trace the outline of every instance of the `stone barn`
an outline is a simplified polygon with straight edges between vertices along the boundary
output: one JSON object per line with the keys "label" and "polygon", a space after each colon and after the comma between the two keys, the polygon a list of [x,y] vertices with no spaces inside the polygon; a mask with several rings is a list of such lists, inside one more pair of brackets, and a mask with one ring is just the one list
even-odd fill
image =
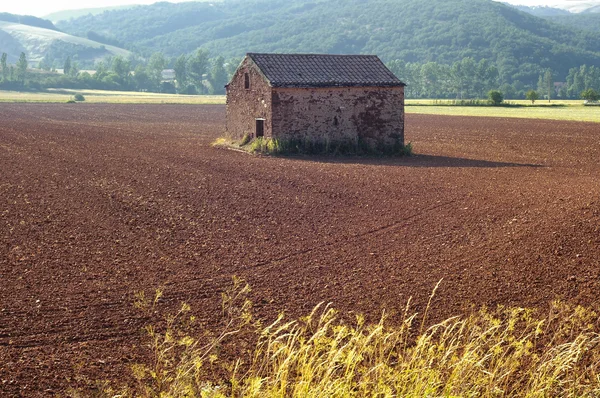
{"label": "stone barn", "polygon": [[387,68],[377,56],[369,55],[274,54],[248,53],[227,86],[227,113],[226,128],[229,136],[240,140],[245,136],[252,138],[261,137],[288,140],[301,140],[358,143],[377,150],[404,145],[404,84]]}

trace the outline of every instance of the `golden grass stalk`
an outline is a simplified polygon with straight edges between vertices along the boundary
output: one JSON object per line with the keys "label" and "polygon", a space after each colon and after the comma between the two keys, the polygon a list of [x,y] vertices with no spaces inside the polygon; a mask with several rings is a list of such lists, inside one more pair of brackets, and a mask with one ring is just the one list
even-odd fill
{"label": "golden grass stalk", "polygon": [[[224,294],[224,313],[229,320],[224,331],[217,332],[208,344],[200,345],[197,339],[176,331],[174,322],[169,323],[162,334],[151,329],[151,345],[155,350],[153,363],[137,365],[136,372],[139,384],[125,389],[121,396],[152,397],[480,397],[600,397],[600,341],[598,317],[594,311],[557,302],[552,304],[550,313],[543,315],[533,310],[518,308],[483,309],[470,315],[453,317],[426,328],[422,321],[417,329],[412,326],[419,317],[406,310],[402,323],[390,323],[385,313],[377,323],[369,324],[359,315],[353,323],[345,322],[330,305],[320,304],[306,317],[296,320],[288,320],[282,315],[266,326],[252,327],[248,313],[248,301],[243,297],[248,288],[238,280],[236,289],[244,289],[243,293]],[[219,358],[218,354],[224,346],[233,347],[248,339],[255,342],[246,354],[234,359]],[[227,376],[214,377],[214,364],[219,364]],[[231,310],[241,302],[241,310]],[[239,334],[245,327],[246,333],[243,338]]]}

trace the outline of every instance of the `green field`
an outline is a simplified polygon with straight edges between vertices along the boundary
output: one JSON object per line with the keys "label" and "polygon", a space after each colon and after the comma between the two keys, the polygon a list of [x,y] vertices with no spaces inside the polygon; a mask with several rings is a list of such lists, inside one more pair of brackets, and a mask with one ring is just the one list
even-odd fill
{"label": "green field", "polygon": [[584,106],[582,100],[553,101],[550,103],[542,101],[538,101],[532,106],[530,101],[522,100],[510,100],[508,104],[519,105],[518,107],[471,106],[458,106],[450,105],[450,101],[438,100],[406,100],[406,113],[430,114],[462,116],[478,116],[493,117],[516,118],[525,118],[600,122],[600,106]]}
{"label": "green field", "polygon": [[0,91],[0,102],[32,102],[55,103],[67,102],[77,93],[81,93],[85,98],[85,103],[127,103],[131,104],[135,103],[146,104],[225,104],[225,96],[193,95],[166,94],[143,92],[128,92],[93,90],[50,89],[49,89],[47,92],[30,92]]}
{"label": "green field", "polygon": [[[406,100],[406,113],[466,116],[503,117],[514,118],[530,118],[600,122],[600,106],[583,106],[582,100],[556,101],[548,102],[538,101],[533,107],[529,101],[521,100],[512,100],[508,103],[520,106],[514,107],[474,106],[459,106],[451,105],[451,101],[443,100]],[[51,89],[46,92],[28,92],[0,91],[0,102],[36,102],[57,103],[66,102],[72,98],[74,94],[79,93],[85,95],[86,103],[173,104],[225,104],[225,96],[163,94],[144,92],[127,92],[92,90]]]}

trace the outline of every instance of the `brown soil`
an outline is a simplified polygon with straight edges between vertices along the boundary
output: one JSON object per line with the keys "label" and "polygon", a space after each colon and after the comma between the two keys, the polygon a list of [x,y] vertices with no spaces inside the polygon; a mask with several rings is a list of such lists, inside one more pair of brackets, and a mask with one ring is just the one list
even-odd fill
{"label": "brown soil", "polygon": [[600,283],[600,125],[576,122],[407,115],[407,137],[418,156],[402,159],[285,157],[256,157],[209,146],[225,127],[223,106],[2,104],[0,110],[0,396],[49,396],[99,379],[124,378],[142,340],[141,328],[147,320],[132,305],[135,292],[164,286],[166,306],[188,301],[208,327],[219,320],[221,291],[230,286],[232,274],[243,277],[251,284],[255,314],[271,318],[284,309],[291,317],[305,314],[323,300],[344,311],[362,312],[375,319],[384,307],[393,312],[402,309],[411,296],[414,311],[422,310],[435,284],[443,278],[432,308],[432,320],[463,313],[472,306],[498,304],[543,307],[556,298],[594,305]]}

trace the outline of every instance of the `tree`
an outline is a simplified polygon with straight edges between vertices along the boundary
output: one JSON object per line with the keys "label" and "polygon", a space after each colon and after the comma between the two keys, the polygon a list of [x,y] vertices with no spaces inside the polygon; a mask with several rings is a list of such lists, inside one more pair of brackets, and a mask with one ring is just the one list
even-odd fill
{"label": "tree", "polygon": [[459,61],[455,62],[452,66],[451,71],[451,76],[457,97],[461,99],[465,97],[470,97],[470,94],[475,90],[473,82],[476,75],[476,63],[472,57],[466,57]]}
{"label": "tree", "polygon": [[72,58],[68,57],[67,58],[65,61],[63,68],[63,72],[65,75],[69,75],[71,71],[71,59]]}
{"label": "tree", "polygon": [[123,87],[127,87],[129,84],[129,80],[131,69],[130,65],[130,61],[126,60],[120,56],[115,56],[112,61],[112,70],[118,77],[119,82]]}
{"label": "tree", "polygon": [[175,77],[178,86],[181,91],[187,86],[188,75],[187,77],[187,66],[188,60],[186,55],[182,54],[176,59],[174,67]]}
{"label": "tree", "polygon": [[600,94],[590,87],[589,89],[583,91],[580,95],[582,99],[593,102],[598,101],[600,98]]}
{"label": "tree", "polygon": [[526,99],[531,101],[532,104],[534,104],[536,100],[540,99],[539,98],[539,95],[537,91],[533,90],[529,90],[526,94]]}
{"label": "tree", "polygon": [[191,57],[188,61],[188,74],[191,81],[196,87],[199,93],[203,93],[203,76],[207,71],[209,63],[209,53],[201,49],[198,49],[195,55]]}
{"label": "tree", "polygon": [[8,79],[9,72],[7,62],[7,53],[3,53],[0,59],[0,65],[2,68],[2,76],[4,81],[7,81]]}
{"label": "tree", "polygon": [[162,73],[166,66],[166,62],[165,58],[163,54],[159,52],[152,54],[148,64],[147,71],[149,78],[153,85],[155,89],[160,90],[160,84],[162,80]]}
{"label": "tree", "polygon": [[17,80],[22,84],[24,84],[26,79],[28,63],[26,56],[24,52],[21,52],[20,57],[17,63]]}
{"label": "tree", "polygon": [[232,80],[231,79],[237,70],[242,60],[243,59],[237,58],[232,58],[227,61],[225,66],[228,76],[228,80]]}
{"label": "tree", "polygon": [[72,64],[69,72],[68,75],[72,77],[77,77],[80,71],[78,62],[74,61]]}
{"label": "tree", "polygon": [[501,92],[496,90],[492,90],[488,92],[488,94],[489,102],[495,106],[500,105],[503,101],[504,100],[503,96]]}
{"label": "tree", "polygon": [[496,66],[490,64],[490,62],[486,59],[481,59],[476,68],[476,74],[474,80],[474,86],[478,96],[481,95],[481,99],[484,95],[485,91],[489,90],[494,87],[497,87],[497,82],[499,74]]}
{"label": "tree", "polygon": [[142,65],[138,65],[135,69],[134,73],[133,78],[137,89],[141,91],[146,91],[152,88],[152,82],[146,70]]}
{"label": "tree", "polygon": [[538,82],[538,91],[546,96],[549,102],[551,102],[553,91],[554,86],[553,79],[553,74],[551,69],[546,69],[543,74],[539,75]]}
{"label": "tree", "polygon": [[106,66],[104,62],[101,61],[96,64],[95,68],[96,72],[94,75],[94,79],[100,81],[108,74],[108,71]]}
{"label": "tree", "polygon": [[227,73],[224,67],[224,58],[220,56],[213,61],[213,66],[211,70],[209,80],[211,84],[212,88],[212,94],[224,94],[225,92],[224,86],[228,83],[228,78]]}
{"label": "tree", "polygon": [[549,69],[547,69],[544,76],[545,87],[547,91],[548,101],[549,103],[550,101],[552,96],[553,90],[553,80],[552,71]]}

